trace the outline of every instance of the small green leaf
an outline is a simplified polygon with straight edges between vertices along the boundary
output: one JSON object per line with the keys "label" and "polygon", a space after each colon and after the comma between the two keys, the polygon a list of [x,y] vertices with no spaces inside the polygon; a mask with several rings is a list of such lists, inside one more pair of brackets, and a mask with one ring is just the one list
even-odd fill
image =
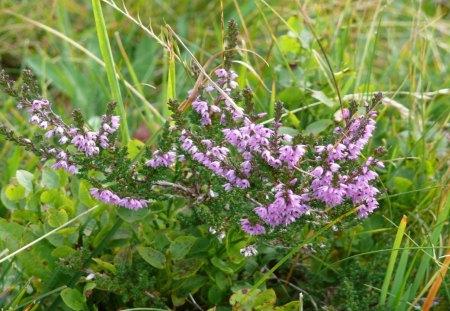
{"label": "small green leaf", "polygon": [[178,306],[182,306],[184,303],[185,305],[186,297],[179,297],[175,294],[177,293],[172,293],[171,296],[172,302],[175,307]]}
{"label": "small green leaf", "polygon": [[57,191],[53,191],[49,190],[51,191],[45,191],[41,193],[40,197],[40,201],[45,204],[52,204],[58,199],[59,195]]}
{"label": "small green leaf", "polygon": [[299,131],[293,128],[289,127],[281,126],[279,129],[279,134],[282,135],[287,134],[292,136],[296,136],[299,132]]}
{"label": "small green leaf", "polygon": [[177,280],[187,278],[193,276],[200,269],[204,262],[202,261],[203,260],[190,258],[191,259],[184,259],[176,261],[175,262],[173,266],[173,279]]}
{"label": "small green leaf", "polygon": [[303,97],[304,99],[304,93],[302,89],[298,87],[287,87],[277,94],[277,99],[282,101],[285,105],[286,108],[290,110],[296,108],[297,108],[301,105],[302,99]]}
{"label": "small green leaf", "polygon": [[140,220],[144,218],[149,214],[149,210],[148,208],[144,208],[137,210],[131,210],[126,208],[120,207],[115,209],[120,218],[124,220],[129,223],[132,223],[138,220]]}
{"label": "small green leaf", "polygon": [[92,198],[88,189],[88,185],[87,182],[83,181],[81,181],[79,185],[79,189],[78,198],[81,203],[87,207],[90,208],[96,205],[96,201]]}
{"label": "small green leaf", "polygon": [[53,257],[64,258],[75,253],[76,251],[72,248],[68,246],[64,245],[56,248],[51,252],[51,254]]}
{"label": "small green leaf", "polygon": [[127,145],[128,149],[128,153],[127,157],[132,160],[140,153],[145,146],[145,144],[139,140],[133,139],[134,140],[130,140]]}
{"label": "small green leaf", "polygon": [[29,193],[33,191],[33,183],[34,175],[27,171],[23,170],[18,170],[16,173],[16,177],[19,184],[25,187],[25,188],[28,194]]}
{"label": "small green leaf", "polygon": [[412,187],[413,183],[411,180],[403,177],[397,176],[396,175],[393,179],[394,183],[394,189],[398,192],[405,192],[409,190]]}
{"label": "small green leaf", "polygon": [[255,310],[273,310],[273,308],[276,302],[276,295],[274,290],[272,289],[267,289],[258,294],[253,304]]}
{"label": "small green leaf", "polygon": [[87,310],[87,306],[85,302],[85,298],[77,289],[67,288],[62,291],[61,292],[60,296],[61,294],[62,299],[67,306],[73,310],[77,311],[82,310]]}
{"label": "small green leaf", "polygon": [[29,210],[14,210],[11,215],[11,219],[19,223],[26,223],[28,222],[35,223],[39,221],[39,217],[37,213],[33,211]]}
{"label": "small green leaf", "polygon": [[140,246],[136,248],[138,252],[144,260],[154,267],[158,269],[164,269],[166,261],[166,258],[164,254],[150,247],[146,247]]}
{"label": "small green leaf", "polygon": [[92,291],[96,286],[96,283],[92,282],[89,282],[88,284],[87,282],[83,289],[83,296],[86,296],[88,292]]}
{"label": "small green leaf", "polygon": [[26,190],[23,186],[19,185],[8,185],[5,191],[5,194],[8,200],[12,201],[17,202],[24,198],[25,196]]}
{"label": "small green leaf", "polygon": [[190,294],[188,293],[194,294],[208,282],[208,278],[204,276],[201,276],[197,275],[192,277],[191,277],[184,280],[183,281],[180,287],[177,291],[180,296],[187,296]]}
{"label": "small green leaf", "polygon": [[329,126],[334,122],[328,119],[323,119],[312,123],[306,127],[305,132],[307,134],[312,134],[316,135],[320,133],[329,127]]}
{"label": "small green leaf", "polygon": [[246,289],[241,289],[239,290],[230,297],[229,301],[232,306],[234,306],[234,310],[252,310],[253,303],[256,297],[261,291],[259,289],[255,289],[249,296],[248,293],[249,289],[245,288]]}
{"label": "small green leaf", "polygon": [[208,300],[214,305],[216,305],[220,303],[224,297],[226,293],[222,291],[221,290],[220,288],[215,285],[213,286],[211,286],[208,291]]}
{"label": "small green leaf", "polygon": [[196,240],[196,238],[191,236],[181,236],[177,238],[171,243],[171,244],[169,248],[170,253],[172,256],[174,260],[176,260],[184,258],[190,250],[194,244]]}
{"label": "small green leaf", "polygon": [[50,208],[48,209],[47,210],[48,224],[52,227],[58,227],[64,224],[68,221],[68,217],[67,213],[64,209]]}
{"label": "small green leaf", "polygon": [[17,204],[13,201],[9,200],[6,195],[6,192],[7,186],[3,186],[1,190],[1,200],[3,204],[7,209],[12,210],[17,210],[18,208]]}
{"label": "small green leaf", "polygon": [[217,271],[214,275],[215,280],[216,284],[222,291],[226,291],[229,286],[230,286],[230,282],[225,273],[221,271]]}
{"label": "small green leaf", "polygon": [[92,260],[96,262],[101,268],[114,274],[118,273],[117,272],[116,267],[112,264],[101,259],[97,258],[92,258]]}
{"label": "small green leaf", "polygon": [[285,54],[296,54],[299,52],[300,48],[300,44],[297,39],[291,36],[287,35],[284,35],[280,36],[278,41],[279,45],[280,48],[284,55]]}
{"label": "small green leaf", "polygon": [[211,260],[211,263],[216,267],[222,271],[230,274],[234,272],[235,271],[224,262],[224,261],[217,257],[213,257]]}
{"label": "small green leaf", "polygon": [[54,189],[59,188],[60,184],[60,178],[59,174],[55,171],[50,169],[44,169],[42,175],[42,185],[48,189]]}
{"label": "small green leaf", "polygon": [[322,91],[312,90],[311,91],[311,96],[319,101],[329,107],[333,107],[334,103],[331,99],[326,96]]}
{"label": "small green leaf", "polygon": [[275,308],[275,311],[296,311],[301,310],[300,307],[300,301],[292,301],[282,306],[278,307]]}

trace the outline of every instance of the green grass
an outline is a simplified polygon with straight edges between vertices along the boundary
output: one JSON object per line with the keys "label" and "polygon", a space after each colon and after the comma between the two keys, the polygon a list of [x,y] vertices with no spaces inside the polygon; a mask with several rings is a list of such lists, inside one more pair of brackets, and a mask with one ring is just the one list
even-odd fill
{"label": "green grass", "polygon": [[[262,252],[259,264],[267,268],[265,275],[249,268],[245,272],[252,288],[276,287],[278,300],[284,302],[297,300],[294,288],[285,289],[270,278],[274,275],[304,289],[323,307],[358,309],[363,299],[396,310],[410,310],[426,296],[450,246],[448,189],[448,130],[450,111],[450,52],[450,8],[446,2],[424,1],[307,1],[299,4],[295,1],[180,1],[131,1],[125,9],[119,1],[43,1],[30,5],[23,1],[4,0],[0,5],[0,63],[9,73],[19,76],[21,68],[30,67],[37,75],[44,94],[53,100],[57,111],[68,120],[73,109],[80,108],[87,116],[88,124],[95,125],[109,100],[116,99],[122,119],[123,142],[135,137],[155,142],[162,124],[169,115],[166,102],[175,96],[181,103],[195,83],[190,74],[195,58],[202,66],[223,47],[223,22],[235,17],[240,27],[241,60],[232,66],[240,75],[239,84],[253,86],[257,111],[271,113],[276,100],[284,101],[289,111],[284,117],[289,126],[299,131],[306,131],[309,125],[319,121],[331,128],[334,114],[339,108],[339,97],[347,104],[350,98],[367,98],[372,92],[381,91],[385,94],[384,105],[380,111],[376,133],[369,150],[381,145],[388,149],[384,170],[380,171],[381,206],[373,216],[362,222],[342,227],[336,232],[329,230],[311,231],[304,244],[325,242],[326,248],[313,255],[300,252],[304,245],[282,253]],[[6,142],[0,140],[0,155],[4,160],[0,165],[0,185],[4,188],[21,168],[35,173],[38,159]],[[31,297],[23,291],[29,276],[14,265],[1,264],[0,297],[10,305],[24,305]],[[0,121],[20,132],[33,134],[25,119],[14,107],[16,103],[1,94]],[[37,229],[0,203],[0,216],[8,222],[22,224],[35,239],[49,230],[44,227]],[[32,293],[46,304],[54,301],[62,289],[56,279],[52,288],[33,283],[36,292]],[[438,310],[445,310],[450,304],[449,280],[447,275],[440,286]],[[119,229],[113,245],[132,244],[139,240],[136,234],[120,240],[130,228]],[[113,228],[114,211],[107,210],[96,226],[107,225]],[[193,295],[199,304],[208,305],[208,293],[203,290]],[[301,304],[305,310],[315,309],[306,293]],[[342,299],[343,279],[352,280],[346,285],[347,297]],[[231,281],[235,285],[243,281],[244,274],[239,274]],[[100,227],[91,228],[101,242]],[[162,227],[161,218],[147,226]],[[0,250],[4,249],[7,241],[0,237]],[[20,247],[33,240],[27,235]],[[219,56],[209,70],[221,63]],[[178,37],[165,27],[167,23]],[[73,285],[79,280],[72,275]],[[409,222],[401,220],[404,214]],[[227,297],[233,293],[229,287]]]}

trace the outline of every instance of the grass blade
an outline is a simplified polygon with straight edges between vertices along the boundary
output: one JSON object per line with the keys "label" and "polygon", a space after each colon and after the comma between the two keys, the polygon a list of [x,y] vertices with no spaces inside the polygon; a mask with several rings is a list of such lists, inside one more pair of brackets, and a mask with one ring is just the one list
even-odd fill
{"label": "grass blade", "polygon": [[99,45],[104,62],[111,91],[112,98],[118,103],[117,109],[119,114],[121,118],[121,127],[122,143],[127,144],[129,140],[129,131],[126,117],[126,113],[122,97],[120,90],[119,83],[116,74],[114,62],[111,48],[102,11],[101,7],[100,0],[92,0],[92,4],[94,13],[95,22],[99,44]]}
{"label": "grass blade", "polygon": [[438,273],[438,274],[428,294],[423,306],[422,310],[427,311],[430,309],[433,304],[434,299],[437,293],[445,275],[447,273],[448,267],[450,263],[450,250],[448,253],[447,251],[447,256],[444,261],[444,264]]}
{"label": "grass blade", "polygon": [[407,217],[404,215],[402,219],[398,228],[393,247],[394,250],[392,252],[390,258],[382,287],[381,292],[379,303],[380,307],[385,305],[389,286],[398,253],[398,248],[400,247],[403,235],[404,234],[407,222]]}

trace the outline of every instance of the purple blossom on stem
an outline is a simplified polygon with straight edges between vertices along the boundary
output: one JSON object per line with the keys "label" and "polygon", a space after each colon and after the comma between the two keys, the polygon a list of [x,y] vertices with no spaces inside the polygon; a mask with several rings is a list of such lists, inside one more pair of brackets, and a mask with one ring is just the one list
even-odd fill
{"label": "purple blossom on stem", "polygon": [[160,153],[162,152],[158,150],[153,153],[153,158],[147,161],[145,165],[155,168],[162,166],[167,167],[171,166],[175,161],[177,156],[175,152],[171,151],[170,151],[166,153]]}
{"label": "purple blossom on stem", "polygon": [[92,188],[89,190],[92,196],[108,204],[112,204],[124,207],[133,210],[137,210],[146,207],[148,203],[148,200],[142,199],[133,198],[129,197],[121,198],[115,193],[109,190],[101,190],[97,188]]}
{"label": "purple blossom on stem", "polygon": [[260,224],[251,224],[248,219],[241,219],[241,222],[240,220],[242,230],[243,230],[249,234],[254,236],[264,234],[266,233],[265,228]]}

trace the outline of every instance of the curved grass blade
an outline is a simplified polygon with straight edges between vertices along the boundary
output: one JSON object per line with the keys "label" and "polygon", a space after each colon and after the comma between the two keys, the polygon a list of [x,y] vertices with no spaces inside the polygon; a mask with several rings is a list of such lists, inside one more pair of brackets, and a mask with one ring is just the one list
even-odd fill
{"label": "curved grass blade", "polygon": [[116,74],[114,61],[106,27],[100,2],[100,0],[92,0],[93,9],[99,45],[104,62],[111,91],[112,99],[118,103],[117,107],[121,120],[122,125],[121,127],[122,143],[127,144],[130,138],[125,109],[118,81]]}

